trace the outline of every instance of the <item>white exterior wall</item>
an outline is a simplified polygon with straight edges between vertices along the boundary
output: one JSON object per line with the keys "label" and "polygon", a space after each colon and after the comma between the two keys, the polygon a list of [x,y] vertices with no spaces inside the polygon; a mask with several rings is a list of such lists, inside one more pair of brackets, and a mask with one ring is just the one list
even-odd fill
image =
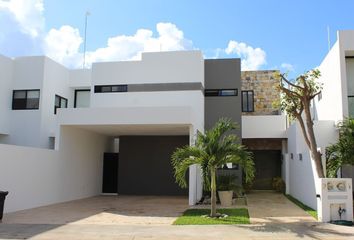
{"label": "white exterior wall", "polygon": [[134,84],[159,83],[185,83],[200,82],[204,87],[204,61],[200,51],[183,51],[181,52],[143,53],[141,61],[102,63],[93,64],[92,73],[91,104],[91,108],[108,107],[165,107],[186,106],[191,107],[197,116],[201,116],[198,121],[204,126],[204,96],[201,90],[191,91],[170,91],[148,92],[134,92],[112,93],[94,93],[94,85],[101,85]]}
{"label": "white exterior wall", "polygon": [[142,61],[130,61],[112,62],[94,63],[92,67],[92,85],[115,84],[133,84],[156,83],[167,83],[190,82],[200,82],[204,84],[204,60],[201,51],[178,51],[176,52],[142,53]]}
{"label": "white exterior wall", "polygon": [[265,115],[263,116],[242,116],[242,138],[286,138],[286,115]]}
{"label": "white exterior wall", "polygon": [[319,67],[321,74],[319,81],[323,83],[322,100],[319,101],[315,100],[316,116],[318,120],[329,120],[340,121],[348,116],[348,81],[346,67],[346,61],[345,56],[354,56],[354,31],[338,31],[337,36],[337,41],[332,48]]}
{"label": "white exterior wall", "polygon": [[40,89],[40,98],[39,109],[35,110],[11,110],[9,115],[10,119],[9,134],[1,143],[12,144],[26,146],[32,146],[36,147],[41,146],[41,119],[43,99],[43,93],[42,88],[43,84],[44,62],[44,57],[26,57],[22,58],[16,58],[13,62],[14,66],[13,70],[12,87],[10,90],[11,94],[10,101],[12,101],[12,90]]}
{"label": "white exterior wall", "polygon": [[57,117],[54,113],[55,95],[58,95],[67,99],[68,99],[68,107],[71,107],[73,104],[73,100],[71,97],[71,90],[69,87],[69,71],[64,67],[48,58],[45,58],[45,64],[43,81],[42,96],[41,115],[42,120],[40,138],[41,136],[41,143],[40,147],[49,148],[49,136],[54,137],[56,128],[56,119]]}
{"label": "white exterior wall", "polygon": [[102,156],[108,145],[108,138],[98,134],[75,128],[62,127],[61,136],[61,147],[59,151],[27,147],[0,144],[0,150],[1,154],[0,163],[1,167],[0,182],[0,190],[9,191],[5,204],[5,212],[10,212],[67,201],[84,198],[100,194],[102,183]]}
{"label": "white exterior wall", "polygon": [[[289,184],[287,187],[287,191],[291,195],[312,208],[317,210],[316,189],[315,182],[318,178],[313,161],[310,158],[310,152],[304,140],[300,125],[297,123],[291,125],[287,131],[288,139],[288,144]],[[333,121],[316,121],[314,124],[315,134],[318,146],[322,152],[324,148],[330,144],[336,142],[337,138],[337,132]],[[299,154],[302,153],[302,160],[299,160]],[[293,154],[293,159],[291,159],[291,154]]]}
{"label": "white exterior wall", "polygon": [[91,69],[75,69],[73,70],[69,70],[69,85],[70,87],[79,89],[82,88],[90,88],[91,86]]}
{"label": "white exterior wall", "polygon": [[[0,120],[0,134],[9,134],[10,130],[10,117],[12,101],[11,102],[12,96],[12,87],[13,67],[13,63],[12,59],[5,57],[0,55],[0,111],[1,115]],[[0,142],[2,137],[0,135]]]}
{"label": "white exterior wall", "polygon": [[[93,64],[93,70],[69,70],[48,58],[44,57],[25,57],[12,60],[13,70],[8,73],[11,80],[11,86],[6,87],[9,93],[8,103],[12,103],[12,90],[40,89],[40,102],[38,110],[10,110],[8,131],[10,135],[0,136],[0,143],[6,143],[33,147],[48,148],[52,146],[49,137],[55,137],[55,147],[57,151],[1,145],[5,155],[0,166],[7,165],[7,173],[15,173],[14,176],[4,175],[0,180],[0,188],[11,191],[8,202],[12,202],[5,211],[12,211],[90,196],[100,193],[101,183],[101,176],[102,166],[103,142],[111,138],[76,128],[81,126],[90,125],[114,126],[121,125],[148,126],[169,125],[173,132],[173,127],[190,126],[191,132],[204,131],[204,96],[202,90],[146,92],[111,93],[94,93],[94,86],[110,84],[183,83],[200,83],[204,86],[204,60],[200,51],[182,52],[150,53],[143,54],[142,61]],[[200,171],[197,167],[190,170],[190,203],[194,204],[201,197],[202,187]],[[73,109],[74,99],[74,90],[91,88],[91,107],[84,109]],[[58,109],[54,116],[55,94],[68,99],[68,109]],[[34,176],[33,181],[27,180],[31,185],[21,184],[13,179],[29,179]],[[21,201],[25,195],[31,196],[31,200],[25,203]],[[22,171],[15,172],[20,165],[29,173]],[[32,196],[30,190],[38,195]],[[47,170],[42,174],[43,169]]]}

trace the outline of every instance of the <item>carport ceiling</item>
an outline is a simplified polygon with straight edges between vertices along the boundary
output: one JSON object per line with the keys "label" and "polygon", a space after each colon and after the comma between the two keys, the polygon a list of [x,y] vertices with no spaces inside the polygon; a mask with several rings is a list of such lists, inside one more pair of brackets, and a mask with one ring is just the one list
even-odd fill
{"label": "carport ceiling", "polygon": [[118,136],[137,135],[189,135],[189,125],[74,125],[76,126],[71,125],[71,127],[75,127],[91,131],[109,136],[118,137]]}

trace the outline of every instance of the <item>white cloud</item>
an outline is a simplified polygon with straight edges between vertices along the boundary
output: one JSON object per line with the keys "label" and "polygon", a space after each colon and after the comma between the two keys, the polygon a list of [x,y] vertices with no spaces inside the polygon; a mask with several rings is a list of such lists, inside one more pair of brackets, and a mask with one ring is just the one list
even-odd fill
{"label": "white cloud", "polygon": [[294,66],[292,64],[288,63],[282,63],[281,66],[281,68],[288,72],[294,72],[295,70]]}
{"label": "white cloud", "polygon": [[82,60],[81,55],[79,51],[80,46],[83,41],[80,35],[79,30],[67,25],[65,25],[58,29],[51,29],[46,35],[44,39],[44,44],[43,49],[46,55],[59,62],[67,66],[78,67]]}
{"label": "white cloud", "polygon": [[153,31],[146,29],[138,29],[135,34],[131,36],[121,35],[109,38],[107,42],[107,46],[87,53],[88,59],[88,63],[103,61],[135,60],[140,58],[141,52],[166,51],[173,51],[193,49],[192,41],[184,38],[184,33],[176,27],[178,26],[171,23],[158,23],[156,26],[158,36],[154,38]]}
{"label": "white cloud", "polygon": [[43,0],[0,0],[0,12],[4,12],[10,15],[17,22],[21,32],[29,35],[34,38],[39,36],[43,30],[45,21],[43,15],[44,8],[43,4]]}
{"label": "white cloud", "polygon": [[[0,52],[12,56],[19,56],[27,54],[31,55],[36,54],[45,54],[68,67],[76,68],[82,66],[83,58],[83,54],[80,50],[83,40],[78,29],[71,26],[65,25],[57,29],[53,28],[46,33],[44,30],[45,21],[43,0],[0,0]],[[104,61],[132,60],[140,58],[141,52],[162,51],[173,51],[193,49],[193,43],[184,37],[184,33],[173,24],[160,22],[156,26],[157,37],[151,29],[138,29],[135,34],[128,36],[124,35],[120,35],[108,38],[107,45],[92,51],[86,52],[87,66],[93,62]]]}
{"label": "white cloud", "polygon": [[261,66],[266,64],[266,52],[260,48],[254,48],[250,46],[245,43],[232,40],[228,43],[227,49],[226,47],[225,52],[227,55],[233,54],[237,54],[241,59],[241,64],[242,70],[258,70]]}
{"label": "white cloud", "polygon": [[[159,23],[155,26],[159,36],[155,37],[153,31],[148,29],[138,29],[135,34],[130,36],[124,35],[119,35],[108,39],[106,46],[86,53],[86,65],[89,66],[92,62],[111,61],[135,60],[140,58],[141,52],[162,51],[172,51],[193,49],[192,41],[184,38],[184,33],[171,23]],[[68,26],[64,26],[59,29],[51,29],[45,38],[45,45],[44,50],[46,55],[63,64],[70,67],[78,67],[82,65],[83,60],[82,53],[79,52],[82,39],[78,30]]]}

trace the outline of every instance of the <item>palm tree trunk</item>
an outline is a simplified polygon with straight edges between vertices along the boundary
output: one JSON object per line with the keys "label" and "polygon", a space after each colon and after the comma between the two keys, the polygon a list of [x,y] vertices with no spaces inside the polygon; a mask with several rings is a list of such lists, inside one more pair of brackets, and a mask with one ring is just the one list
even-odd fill
{"label": "palm tree trunk", "polygon": [[211,170],[211,212],[210,216],[212,217],[216,217],[216,169],[212,167]]}

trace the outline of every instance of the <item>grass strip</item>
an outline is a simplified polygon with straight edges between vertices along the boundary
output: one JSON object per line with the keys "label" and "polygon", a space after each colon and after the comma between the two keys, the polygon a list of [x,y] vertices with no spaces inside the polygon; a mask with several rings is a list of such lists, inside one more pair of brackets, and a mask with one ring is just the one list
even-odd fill
{"label": "grass strip", "polygon": [[288,199],[294,203],[305,211],[310,215],[316,219],[318,219],[317,212],[317,211],[306,205],[302,203],[302,202],[295,198],[290,195],[285,195]]}
{"label": "grass strip", "polygon": [[183,215],[176,219],[173,225],[218,225],[222,224],[226,225],[235,224],[250,224],[249,215],[248,210],[244,208],[237,208],[233,209],[218,209],[217,212],[222,214],[226,214],[228,216],[224,218],[210,218],[205,216],[210,214],[210,209],[189,209],[184,212]]}

